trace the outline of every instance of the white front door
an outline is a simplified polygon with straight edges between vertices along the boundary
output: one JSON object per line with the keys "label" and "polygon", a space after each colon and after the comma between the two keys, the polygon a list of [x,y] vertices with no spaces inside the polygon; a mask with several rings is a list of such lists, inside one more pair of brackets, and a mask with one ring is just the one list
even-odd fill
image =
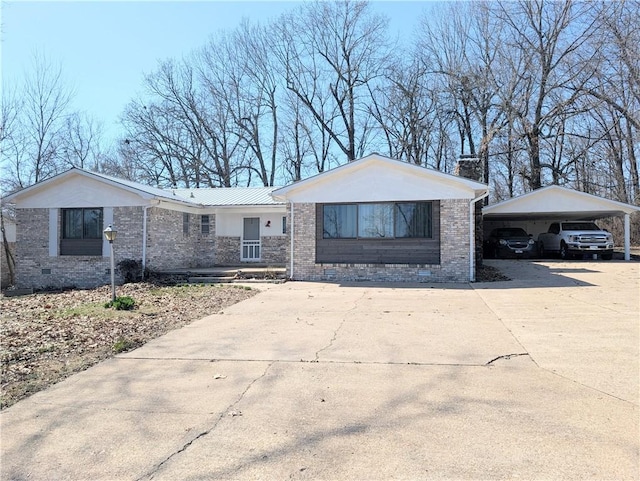
{"label": "white front door", "polygon": [[243,231],[243,236],[241,244],[241,261],[251,261],[256,262],[260,261],[261,255],[260,230],[260,218],[254,217],[250,218],[244,218]]}

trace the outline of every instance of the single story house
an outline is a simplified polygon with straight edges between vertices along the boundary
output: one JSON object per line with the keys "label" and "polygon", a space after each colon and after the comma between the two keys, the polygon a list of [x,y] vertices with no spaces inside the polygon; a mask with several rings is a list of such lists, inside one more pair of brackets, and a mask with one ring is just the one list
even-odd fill
{"label": "single story house", "polygon": [[143,268],[159,271],[182,268],[210,267],[214,265],[237,265],[243,262],[258,262],[285,265],[287,252],[286,219],[286,205],[270,196],[273,188],[161,189],[75,168],[7,196],[3,201],[14,204],[16,215],[16,286],[29,288],[92,287],[110,283],[110,248],[102,233],[109,224],[118,232],[114,247],[115,263],[128,259],[141,261]]}
{"label": "single story house", "polygon": [[552,185],[494,204],[484,207],[483,212],[485,235],[495,228],[516,226],[521,227],[536,239],[540,233],[547,232],[549,225],[553,222],[577,220],[594,220],[612,217],[624,217],[624,239],[613,239],[618,243],[623,242],[625,259],[630,261],[631,225],[630,218],[631,214],[640,212],[640,207],[608,199],[556,185]]}
{"label": "single story house", "polygon": [[90,287],[110,283],[110,249],[102,231],[110,224],[117,230],[114,253],[116,264],[124,259],[140,260],[144,268],[158,271],[185,268],[198,268],[259,262],[269,265],[286,265],[288,277],[295,280],[362,280],[432,282],[469,282],[475,275],[476,203],[488,194],[488,187],[482,183],[373,154],[310,178],[279,188],[161,189],[75,168],[8,196],[3,201],[14,204],[17,224],[16,287]]}
{"label": "single story house", "polygon": [[388,158],[375,153],[315,176],[275,190],[272,194],[275,199],[287,203],[290,220],[288,274],[290,278],[302,280],[448,282],[472,282],[475,276],[476,228],[476,203],[488,194],[487,184]]}

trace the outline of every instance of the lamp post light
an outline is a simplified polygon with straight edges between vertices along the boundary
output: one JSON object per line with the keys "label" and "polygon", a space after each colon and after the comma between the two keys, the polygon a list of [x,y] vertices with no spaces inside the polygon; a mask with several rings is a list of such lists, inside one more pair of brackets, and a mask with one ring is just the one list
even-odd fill
{"label": "lamp post light", "polygon": [[110,224],[103,232],[106,239],[110,245],[110,270],[111,276],[112,298],[112,302],[115,302],[116,297],[115,278],[114,253],[113,242],[116,238],[117,234],[117,230],[113,229]]}

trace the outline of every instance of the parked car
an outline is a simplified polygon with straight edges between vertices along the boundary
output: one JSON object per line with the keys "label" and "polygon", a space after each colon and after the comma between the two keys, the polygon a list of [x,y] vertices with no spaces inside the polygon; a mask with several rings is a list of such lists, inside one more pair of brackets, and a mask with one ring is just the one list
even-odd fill
{"label": "parked car", "polygon": [[604,260],[611,260],[613,255],[614,243],[612,234],[598,227],[594,222],[578,221],[571,222],[553,222],[546,233],[541,233],[538,237],[539,254],[542,258],[548,254],[559,254],[562,260],[570,259],[575,256],[598,254]]}
{"label": "parked car", "polygon": [[534,256],[536,253],[536,245],[535,241],[531,235],[526,233],[524,229],[516,227],[505,227],[492,230],[489,236],[485,241],[485,256],[491,258],[504,258],[508,257],[527,258]]}

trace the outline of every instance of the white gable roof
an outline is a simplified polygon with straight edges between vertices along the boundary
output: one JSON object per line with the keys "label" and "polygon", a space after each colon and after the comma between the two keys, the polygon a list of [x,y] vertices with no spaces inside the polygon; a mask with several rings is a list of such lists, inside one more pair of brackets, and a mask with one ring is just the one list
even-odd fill
{"label": "white gable roof", "polygon": [[273,195],[277,199],[295,202],[323,203],[338,202],[372,202],[453,199],[472,199],[487,192],[488,186],[482,183],[396,160],[375,153],[368,156],[274,191]]}
{"label": "white gable roof", "polygon": [[74,168],[5,197],[6,202],[16,203],[20,208],[65,207],[79,207],[96,206],[113,207],[150,205],[151,201],[159,201],[166,207],[173,205],[175,209],[187,207],[192,208],[235,206],[267,206],[282,205],[282,202],[274,200],[270,193],[277,187],[235,188],[174,189],[162,189],[98,173]]}
{"label": "white gable roof", "polygon": [[588,219],[617,216],[640,211],[640,207],[611,200],[559,186],[553,185],[488,206],[483,209],[483,216],[488,219],[496,218],[505,219]]}

